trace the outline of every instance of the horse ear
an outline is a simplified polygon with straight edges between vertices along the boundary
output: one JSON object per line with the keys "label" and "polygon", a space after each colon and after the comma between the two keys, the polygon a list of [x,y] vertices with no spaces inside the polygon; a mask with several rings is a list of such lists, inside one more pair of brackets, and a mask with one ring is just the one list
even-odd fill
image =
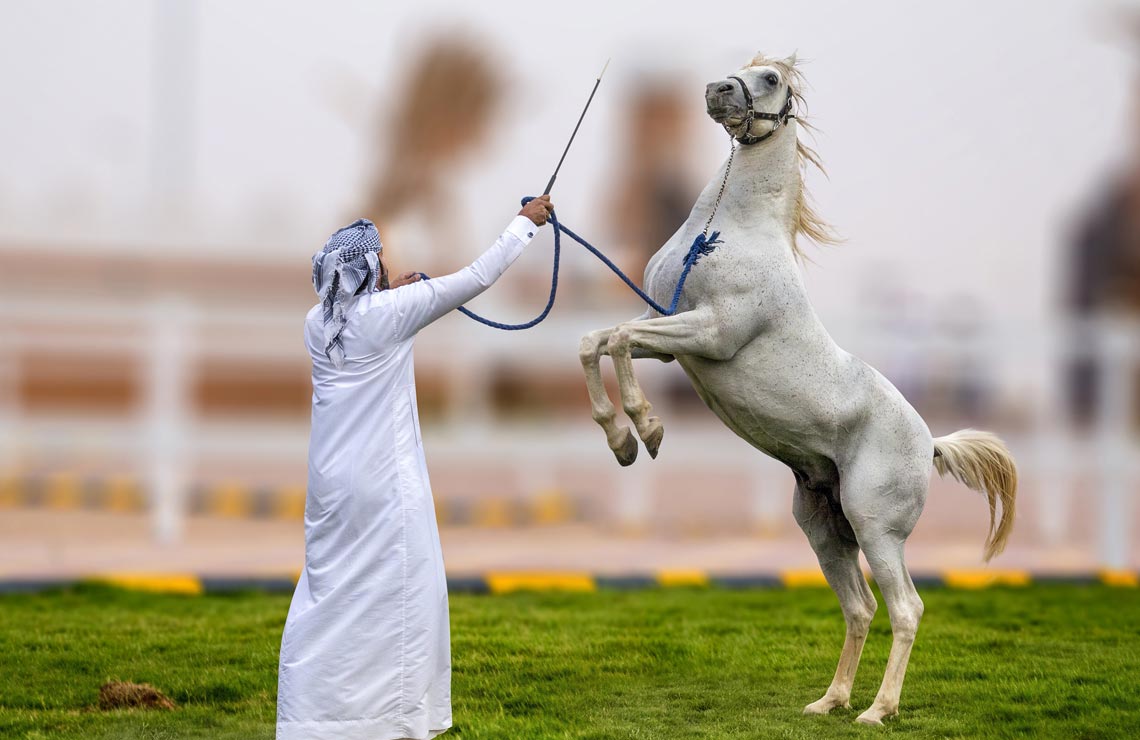
{"label": "horse ear", "polygon": [[789,67],[794,67],[796,63],[797,59],[797,51],[792,51],[794,52],[783,60],[784,65],[785,64]]}

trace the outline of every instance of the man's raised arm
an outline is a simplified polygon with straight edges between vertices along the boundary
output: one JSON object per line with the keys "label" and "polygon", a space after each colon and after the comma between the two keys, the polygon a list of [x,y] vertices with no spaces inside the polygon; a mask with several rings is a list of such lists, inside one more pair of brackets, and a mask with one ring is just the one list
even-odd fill
{"label": "man's raised arm", "polygon": [[545,224],[552,207],[548,196],[542,196],[526,204],[491,247],[467,267],[449,275],[413,283],[394,290],[392,299],[395,310],[397,338],[401,340],[410,337],[435,320],[473,299],[493,284],[517,258],[534,236],[540,226]]}

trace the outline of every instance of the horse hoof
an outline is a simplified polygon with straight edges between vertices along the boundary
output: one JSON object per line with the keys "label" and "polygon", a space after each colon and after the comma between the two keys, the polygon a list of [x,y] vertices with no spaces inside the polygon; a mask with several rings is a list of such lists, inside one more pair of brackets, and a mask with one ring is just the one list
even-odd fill
{"label": "horse hoof", "polygon": [[624,467],[631,465],[636,460],[638,452],[637,440],[628,427],[624,427],[620,432],[619,440],[616,444],[611,446],[611,448],[619,464]]}
{"label": "horse hoof", "polygon": [[893,711],[886,711],[873,705],[857,717],[856,722],[866,725],[881,726],[883,725],[882,719],[886,717],[897,715],[897,710]]}
{"label": "horse hoof", "polygon": [[650,420],[650,431],[643,441],[652,459],[656,459],[663,437],[664,431],[663,426],[659,419],[654,418]]}
{"label": "horse hoof", "polygon": [[843,702],[826,696],[804,707],[802,713],[806,715],[827,715],[833,708],[842,707],[846,709],[851,709],[849,702]]}

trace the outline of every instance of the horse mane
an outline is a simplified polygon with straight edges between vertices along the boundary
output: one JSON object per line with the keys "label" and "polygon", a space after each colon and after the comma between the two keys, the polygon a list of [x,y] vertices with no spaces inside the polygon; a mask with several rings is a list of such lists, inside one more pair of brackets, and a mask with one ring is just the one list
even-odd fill
{"label": "horse mane", "polygon": [[[795,217],[796,223],[792,248],[797,259],[810,260],[799,243],[801,236],[821,246],[839,244],[842,240],[831,226],[820,217],[813,208],[804,180],[809,163],[826,176],[826,171],[817,153],[797,135],[796,149],[801,185],[797,199]],[[790,88],[792,96],[796,103],[796,122],[806,130],[814,132],[814,128],[806,119],[806,100],[802,94],[807,81],[794,62],[789,64],[786,60],[770,58],[762,54],[756,54],[745,67],[768,66],[777,69],[783,76]]]}

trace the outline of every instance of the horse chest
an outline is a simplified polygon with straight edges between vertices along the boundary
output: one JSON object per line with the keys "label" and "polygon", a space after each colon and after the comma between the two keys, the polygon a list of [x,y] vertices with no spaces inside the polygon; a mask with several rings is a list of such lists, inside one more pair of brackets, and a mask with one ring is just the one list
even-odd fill
{"label": "horse chest", "polygon": [[[673,239],[661,249],[647,266],[645,277],[646,292],[657,303],[668,307],[684,269],[684,263],[695,235],[691,235],[686,239]],[[701,274],[703,268],[707,268],[707,262],[713,258],[716,254],[705,256],[692,268],[688,277],[677,308],[678,312],[690,309],[694,303],[692,297],[701,293],[700,289],[703,282]]]}

